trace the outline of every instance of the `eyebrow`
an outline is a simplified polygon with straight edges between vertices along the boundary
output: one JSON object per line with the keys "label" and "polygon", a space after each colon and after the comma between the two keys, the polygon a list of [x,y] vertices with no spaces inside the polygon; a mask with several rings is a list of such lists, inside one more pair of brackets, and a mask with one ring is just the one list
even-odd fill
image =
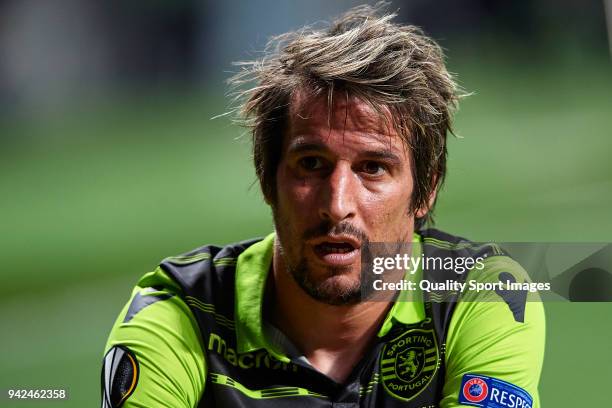
{"label": "eyebrow", "polygon": [[306,142],[297,140],[297,142],[291,143],[287,150],[291,153],[300,153],[312,151],[323,151],[327,150],[325,145],[318,143]]}
{"label": "eyebrow", "polygon": [[[296,154],[308,152],[323,152],[328,151],[327,147],[323,144],[319,143],[297,141],[288,146],[288,153]],[[395,164],[401,163],[402,159],[395,153],[386,149],[381,150],[369,150],[360,153],[360,156],[378,160],[391,162]]]}
{"label": "eyebrow", "polygon": [[396,154],[388,150],[376,150],[374,151],[367,151],[363,153],[363,156],[370,158],[391,162],[397,164],[401,163],[402,159]]}

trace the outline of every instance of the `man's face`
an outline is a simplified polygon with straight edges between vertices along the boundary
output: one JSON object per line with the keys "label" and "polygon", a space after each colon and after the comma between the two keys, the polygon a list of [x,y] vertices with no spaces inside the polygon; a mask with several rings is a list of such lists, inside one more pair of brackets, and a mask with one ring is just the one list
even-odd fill
{"label": "man's face", "polygon": [[283,142],[281,157],[276,176],[277,195],[273,210],[282,264],[304,290],[315,299],[334,305],[357,303],[361,297],[361,252],[368,242],[411,242],[414,225],[414,215],[409,211],[413,185],[410,154],[404,142],[391,127],[385,126],[379,115],[359,99],[336,97],[330,113],[326,98],[305,99],[297,95],[292,101],[288,127]]}

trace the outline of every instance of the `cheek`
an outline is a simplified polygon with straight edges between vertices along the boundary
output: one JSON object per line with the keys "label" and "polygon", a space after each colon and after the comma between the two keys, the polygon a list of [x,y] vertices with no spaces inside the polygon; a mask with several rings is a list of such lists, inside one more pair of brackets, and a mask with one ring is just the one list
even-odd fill
{"label": "cheek", "polygon": [[371,238],[382,238],[393,239],[405,236],[409,231],[413,222],[412,217],[409,212],[411,192],[411,185],[399,184],[371,194],[364,201],[363,207],[364,219],[370,229],[373,233]]}
{"label": "cheek", "polygon": [[316,191],[314,187],[301,179],[294,177],[289,170],[279,167],[277,175],[277,202],[278,208],[286,214],[293,214],[293,218],[299,220],[306,216],[310,212],[312,204],[316,201]]}

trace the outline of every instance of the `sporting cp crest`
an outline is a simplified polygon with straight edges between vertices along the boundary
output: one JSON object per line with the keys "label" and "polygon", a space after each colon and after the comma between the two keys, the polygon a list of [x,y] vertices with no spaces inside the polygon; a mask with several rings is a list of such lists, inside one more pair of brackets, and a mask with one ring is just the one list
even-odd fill
{"label": "sporting cp crest", "polygon": [[411,400],[419,394],[431,381],[437,369],[439,356],[437,342],[433,330],[415,328],[408,330],[386,344],[382,351],[380,372],[383,386],[389,394],[399,399],[407,401]]}

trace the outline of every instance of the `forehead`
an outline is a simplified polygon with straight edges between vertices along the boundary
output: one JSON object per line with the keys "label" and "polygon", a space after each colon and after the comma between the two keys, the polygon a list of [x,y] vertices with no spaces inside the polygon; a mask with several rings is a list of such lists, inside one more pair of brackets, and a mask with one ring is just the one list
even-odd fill
{"label": "forehead", "polygon": [[343,92],[335,92],[330,102],[327,94],[314,96],[303,92],[298,92],[292,97],[289,108],[289,114],[288,133],[290,137],[324,137],[329,140],[335,134],[341,134],[346,142],[351,141],[344,137],[348,134],[356,136],[360,142],[387,149],[391,148],[406,151],[406,143],[392,125],[391,113],[387,107],[381,107],[379,112],[362,100],[353,96],[348,96]]}

